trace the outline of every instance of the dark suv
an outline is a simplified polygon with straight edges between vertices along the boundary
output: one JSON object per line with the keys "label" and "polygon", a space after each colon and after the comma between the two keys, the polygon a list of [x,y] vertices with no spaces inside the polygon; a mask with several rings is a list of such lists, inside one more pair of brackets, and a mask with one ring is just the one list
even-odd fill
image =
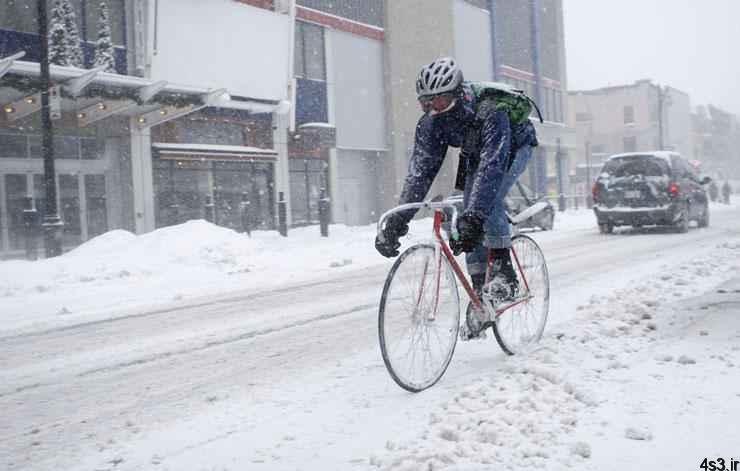
{"label": "dark suv", "polygon": [[675,227],[678,232],[687,232],[691,220],[697,221],[699,227],[706,227],[709,223],[708,198],[703,186],[711,181],[708,177],[700,180],[689,163],[676,152],[655,152],[631,153],[615,155],[609,158],[604,165],[593,187],[594,210],[601,233],[611,233],[615,226],[630,225],[637,227],[645,225],[665,225]]}

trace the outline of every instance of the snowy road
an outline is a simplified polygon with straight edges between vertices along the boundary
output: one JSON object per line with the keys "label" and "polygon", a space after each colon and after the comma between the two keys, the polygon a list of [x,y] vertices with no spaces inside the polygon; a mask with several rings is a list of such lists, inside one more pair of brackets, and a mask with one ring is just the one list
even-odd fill
{"label": "snowy road", "polygon": [[[377,348],[376,312],[382,283],[389,267],[388,263],[289,287],[205,297],[157,310],[140,310],[118,317],[17,334],[0,334],[0,469],[164,469],[303,470],[364,468],[377,452],[393,450],[395,443],[413,440],[423,431],[434,408],[455,396],[463,386],[494,375],[508,362],[492,340],[460,344],[447,375],[435,388],[417,396],[403,392],[388,378]],[[711,253],[728,240],[740,240],[740,218],[735,208],[713,219],[711,228],[679,234],[650,230],[601,236],[592,227],[535,234],[546,255],[551,275],[551,316],[545,336],[568,331],[580,308],[596,295],[607,296],[635,282]]]}

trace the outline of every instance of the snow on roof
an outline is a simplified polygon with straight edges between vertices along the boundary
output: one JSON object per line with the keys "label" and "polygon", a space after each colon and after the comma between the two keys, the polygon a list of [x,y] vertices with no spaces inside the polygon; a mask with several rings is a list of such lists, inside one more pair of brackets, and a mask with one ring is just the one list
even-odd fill
{"label": "snow on roof", "polygon": [[[284,101],[244,99],[232,99],[230,95],[226,94],[215,99],[210,105],[222,108],[246,110],[256,112],[271,112],[276,111],[284,113],[289,109],[289,103]],[[99,72],[94,78],[92,83],[107,86],[138,89],[154,85],[157,81],[134,76],[105,72]],[[50,74],[53,79],[59,81],[71,80],[90,72],[90,70],[66,66],[50,65]],[[162,91],[179,94],[206,96],[214,91],[214,89],[199,87],[168,82]],[[40,63],[15,60],[8,71],[21,75],[40,76]]]}
{"label": "snow on roof", "polygon": [[227,145],[205,144],[177,143],[171,143],[153,142],[152,147],[161,151],[176,153],[192,153],[197,152],[218,153],[262,155],[277,156],[277,151],[273,149],[265,149],[245,146]]}
{"label": "snow on roof", "polygon": [[628,157],[647,156],[652,156],[670,161],[671,157],[680,157],[680,154],[675,152],[669,151],[647,151],[645,152],[635,152],[623,153],[610,156],[608,159],[609,160]]}
{"label": "snow on roof", "polygon": [[321,122],[308,122],[310,123],[306,123],[302,124],[298,127],[299,129],[314,128],[323,128],[334,129],[335,127],[333,124]]}

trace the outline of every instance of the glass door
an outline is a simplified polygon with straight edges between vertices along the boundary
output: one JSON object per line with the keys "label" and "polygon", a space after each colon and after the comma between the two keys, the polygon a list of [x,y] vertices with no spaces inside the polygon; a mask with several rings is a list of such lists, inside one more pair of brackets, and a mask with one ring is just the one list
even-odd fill
{"label": "glass door", "polygon": [[9,245],[9,250],[19,250],[25,248],[23,219],[24,199],[28,193],[27,182],[26,175],[22,174],[5,174],[6,209],[8,229]]}

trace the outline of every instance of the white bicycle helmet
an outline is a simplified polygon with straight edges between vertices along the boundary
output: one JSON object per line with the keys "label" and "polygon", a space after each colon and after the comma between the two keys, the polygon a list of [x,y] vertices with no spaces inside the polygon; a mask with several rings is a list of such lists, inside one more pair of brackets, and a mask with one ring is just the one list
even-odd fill
{"label": "white bicycle helmet", "polygon": [[460,86],[463,81],[463,75],[455,60],[448,57],[436,59],[430,64],[425,66],[420,70],[416,85],[417,96],[420,97],[455,91]]}

